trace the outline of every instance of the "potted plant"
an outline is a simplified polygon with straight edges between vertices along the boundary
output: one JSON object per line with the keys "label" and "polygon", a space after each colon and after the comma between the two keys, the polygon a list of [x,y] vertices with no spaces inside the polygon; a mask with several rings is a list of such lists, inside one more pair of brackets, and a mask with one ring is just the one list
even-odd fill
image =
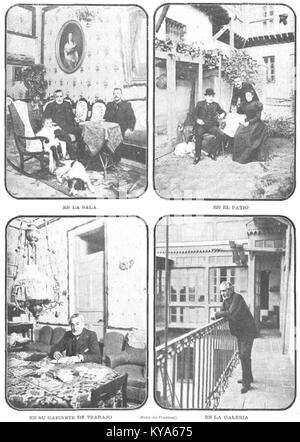
{"label": "potted plant", "polygon": [[46,71],[44,65],[40,64],[34,64],[29,66],[22,71],[22,80],[27,90],[26,93],[26,98],[31,98],[38,94],[41,98],[45,98],[46,90],[48,86],[48,82],[44,78]]}

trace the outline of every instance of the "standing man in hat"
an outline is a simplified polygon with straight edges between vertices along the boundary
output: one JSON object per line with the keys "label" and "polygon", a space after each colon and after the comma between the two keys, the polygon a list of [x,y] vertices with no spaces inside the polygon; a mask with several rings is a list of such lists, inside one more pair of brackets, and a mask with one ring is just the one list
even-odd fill
{"label": "standing man in hat", "polygon": [[194,112],[194,117],[195,125],[194,127],[196,139],[195,153],[194,164],[196,164],[200,161],[201,157],[202,144],[203,136],[205,133],[213,135],[216,137],[216,141],[210,151],[209,155],[214,161],[222,142],[223,134],[219,127],[218,119],[221,119],[225,117],[226,113],[214,99],[215,93],[213,89],[207,88],[204,95],[205,100],[198,102]]}
{"label": "standing man in hat", "polygon": [[257,94],[252,84],[245,82],[242,81],[241,77],[236,77],[234,80],[234,84],[231,103],[231,106],[237,106],[237,113],[242,114],[243,114],[243,105],[245,105],[247,101],[245,96],[246,92],[252,92],[253,96],[253,101],[259,101],[258,95]]}
{"label": "standing man in hat", "polygon": [[239,356],[242,368],[242,379],[237,382],[243,385],[240,393],[244,394],[251,388],[251,384],[253,381],[251,362],[251,353],[254,340],[258,334],[254,319],[243,297],[239,294],[234,292],[234,289],[232,285],[229,281],[225,281],[220,284],[220,293],[223,299],[222,311],[215,313],[214,319],[224,318],[228,320],[230,332],[234,336],[236,336],[238,345]]}

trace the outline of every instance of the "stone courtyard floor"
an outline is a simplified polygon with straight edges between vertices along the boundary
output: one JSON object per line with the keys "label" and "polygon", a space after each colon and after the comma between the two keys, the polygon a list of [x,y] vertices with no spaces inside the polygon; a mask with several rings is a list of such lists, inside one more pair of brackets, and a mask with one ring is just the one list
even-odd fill
{"label": "stone courtyard floor", "polygon": [[239,365],[235,368],[231,377],[227,388],[221,398],[218,409],[226,409],[247,410],[264,409],[268,410],[273,409],[286,409],[293,403],[295,396],[295,380],[294,365],[291,361],[288,355],[283,355],[281,349],[281,338],[272,331],[262,331],[261,337],[255,340],[252,353],[252,361],[254,381],[251,389],[245,394],[241,394],[241,385],[236,382],[241,378],[241,366]]}
{"label": "stone courtyard floor", "polygon": [[202,159],[197,165],[193,165],[193,158],[186,156],[177,158],[173,152],[155,160],[155,188],[159,196],[167,199],[171,198],[178,199],[186,198],[207,199],[285,199],[293,192],[294,182],[294,147],[292,141],[282,138],[268,139],[268,147],[269,159],[265,162],[255,162],[243,165],[232,161],[231,154],[220,155],[215,162],[202,154]]}

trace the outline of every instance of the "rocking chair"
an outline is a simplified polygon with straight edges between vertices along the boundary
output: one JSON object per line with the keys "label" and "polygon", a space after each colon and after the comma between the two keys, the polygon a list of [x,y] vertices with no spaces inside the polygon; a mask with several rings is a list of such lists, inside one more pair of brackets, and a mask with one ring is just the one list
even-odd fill
{"label": "rocking chair", "polygon": [[[14,101],[10,100],[8,103],[8,108],[11,118],[13,133],[16,146],[19,154],[20,162],[20,171],[25,174],[25,162],[26,162],[32,159],[37,159],[40,163],[40,173],[45,174],[46,157],[49,155],[45,150],[44,143],[48,138],[40,136],[35,136],[30,123],[28,112],[27,103],[20,101]],[[23,115],[21,116],[17,109],[20,105],[23,111]],[[31,141],[35,145],[35,149],[30,150],[30,145]]]}

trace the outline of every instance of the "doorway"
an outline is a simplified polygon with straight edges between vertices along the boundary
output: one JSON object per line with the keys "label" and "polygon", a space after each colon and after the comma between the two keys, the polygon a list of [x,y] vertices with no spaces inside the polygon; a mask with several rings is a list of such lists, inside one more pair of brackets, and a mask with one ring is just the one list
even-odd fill
{"label": "doorway", "polygon": [[269,276],[270,272],[268,271],[262,271],[260,275],[260,308],[263,310],[269,310]]}
{"label": "doorway", "polygon": [[69,279],[71,315],[74,311],[84,316],[86,327],[91,330],[96,332],[98,340],[103,339],[105,331],[105,231],[104,225],[96,226],[92,222],[74,229],[69,234],[69,256],[70,270]]}

